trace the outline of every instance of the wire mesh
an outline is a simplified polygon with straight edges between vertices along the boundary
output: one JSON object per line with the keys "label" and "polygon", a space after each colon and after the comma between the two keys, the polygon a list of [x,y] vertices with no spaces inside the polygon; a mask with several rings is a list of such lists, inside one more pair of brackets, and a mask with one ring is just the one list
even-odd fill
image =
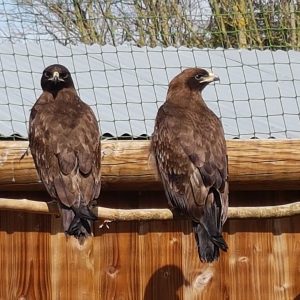
{"label": "wire mesh", "polygon": [[[119,138],[125,134],[132,138],[151,135],[157,110],[165,99],[169,81],[184,68],[198,66],[213,70],[221,79],[220,83],[206,87],[203,98],[216,114],[221,117],[227,138],[250,138],[255,137],[300,138],[300,128],[299,110],[300,104],[300,56],[297,39],[299,34],[296,3],[285,6],[279,1],[271,16],[270,1],[265,1],[265,7],[258,7],[252,13],[250,5],[246,0],[245,13],[230,7],[226,14],[221,8],[226,1],[219,1],[219,6],[212,5],[212,1],[179,1],[181,7],[169,7],[168,14],[161,6],[155,7],[149,15],[144,14],[149,9],[143,1],[128,2],[112,1],[110,8],[100,1],[78,1],[78,5],[85,11],[82,23],[79,27],[74,2],[42,1],[0,1],[0,134],[5,137],[16,133],[27,138],[28,119],[31,107],[41,93],[40,78],[44,67],[54,63],[60,63],[68,67],[71,72],[81,98],[93,108],[104,135]],[[95,18],[95,13],[100,10],[112,13]],[[257,49],[224,49],[231,46]],[[65,20],[61,20],[60,9],[65,13]],[[143,16],[138,14],[138,8],[145,11]],[[178,15],[186,19],[183,23],[179,22]],[[281,25],[280,36],[275,25]],[[144,33],[139,31],[138,22],[143,22],[140,28]],[[255,28],[252,18],[256,13]],[[282,19],[289,12],[291,17]],[[68,24],[73,17],[74,25]],[[181,37],[175,34],[181,30]],[[86,26],[85,32],[80,26]]]}

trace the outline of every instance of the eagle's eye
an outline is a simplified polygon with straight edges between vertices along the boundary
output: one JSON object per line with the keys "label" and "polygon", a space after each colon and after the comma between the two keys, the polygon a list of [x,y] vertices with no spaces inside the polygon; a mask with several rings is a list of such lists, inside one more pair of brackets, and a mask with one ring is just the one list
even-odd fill
{"label": "eagle's eye", "polygon": [[69,76],[69,74],[67,73],[61,73],[61,77],[64,79],[67,79]]}
{"label": "eagle's eye", "polygon": [[195,79],[198,81],[202,80],[203,75],[201,74],[197,74],[196,76],[195,74]]}
{"label": "eagle's eye", "polygon": [[44,74],[44,75],[46,78],[50,78],[52,74],[51,73],[51,72],[46,71]]}

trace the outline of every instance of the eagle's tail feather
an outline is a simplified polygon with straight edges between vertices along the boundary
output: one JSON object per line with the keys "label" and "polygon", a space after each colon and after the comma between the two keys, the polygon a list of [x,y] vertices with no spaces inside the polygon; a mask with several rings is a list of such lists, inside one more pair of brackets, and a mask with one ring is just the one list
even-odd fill
{"label": "eagle's tail feather", "polygon": [[72,207],[71,208],[67,208],[63,207],[62,210],[63,224],[65,232],[69,235],[73,235],[77,238],[84,238],[91,234],[92,230],[91,231],[92,221],[97,219],[97,218],[90,210],[87,206],[82,205],[78,208]]}
{"label": "eagle's tail feather", "polygon": [[222,235],[221,212],[221,202],[220,195],[218,191],[212,188],[211,192],[209,193],[206,205],[204,207],[204,211],[199,223],[197,222],[193,222],[193,226],[195,233],[198,249],[199,256],[202,261],[211,262],[215,260],[219,257],[219,249],[227,251],[228,247]]}
{"label": "eagle's tail feather", "polygon": [[197,243],[198,253],[201,260],[201,261],[206,262],[211,262],[217,259],[218,259],[220,253],[219,249],[220,249],[226,252],[228,248],[228,247],[224,239],[221,234],[216,236],[210,236],[203,225],[200,223],[193,222],[193,226],[195,234],[196,241]]}
{"label": "eagle's tail feather", "polygon": [[193,222],[193,227],[194,229],[197,246],[199,256],[201,261],[204,262],[211,262],[215,260],[219,257],[219,248],[216,246],[214,244],[209,237],[208,233],[200,223],[197,223]]}

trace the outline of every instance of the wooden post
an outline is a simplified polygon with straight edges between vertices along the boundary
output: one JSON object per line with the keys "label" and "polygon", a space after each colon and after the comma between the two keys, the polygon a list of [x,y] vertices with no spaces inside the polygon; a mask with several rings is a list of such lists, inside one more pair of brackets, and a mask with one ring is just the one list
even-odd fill
{"label": "wooden post", "polygon": [[[296,189],[300,189],[300,140],[228,140],[227,143],[229,162],[229,172],[230,190],[243,190],[266,189],[272,190]],[[159,177],[156,172],[153,158],[149,154],[149,141],[102,141],[102,175],[103,189],[110,190],[156,190],[162,188]],[[31,155],[21,157],[25,152],[28,146],[28,142],[9,142],[0,142],[0,191],[31,190],[41,189],[43,188],[35,169]]]}

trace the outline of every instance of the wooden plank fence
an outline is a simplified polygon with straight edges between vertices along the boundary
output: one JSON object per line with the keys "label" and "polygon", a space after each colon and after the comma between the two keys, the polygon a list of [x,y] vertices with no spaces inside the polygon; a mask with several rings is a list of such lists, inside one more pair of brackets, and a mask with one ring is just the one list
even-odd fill
{"label": "wooden plank fence", "polygon": [[[103,220],[96,221],[94,228],[94,236],[81,245],[72,237],[66,237],[62,230],[60,218],[55,215],[3,210],[0,215],[0,300],[15,299],[57,299],[152,300],[241,299],[300,300],[300,215],[270,219],[230,219],[225,223],[224,236],[229,246],[229,251],[221,254],[219,261],[209,264],[199,262],[190,221],[185,219],[142,221],[119,221],[108,223],[109,228],[102,226]],[[230,180],[230,206],[237,207],[280,205],[300,201],[300,140],[278,141],[256,141],[228,141]],[[104,141],[103,146],[103,175],[104,187],[99,203],[103,207],[128,209],[167,208],[166,200],[148,154],[149,142],[122,141]],[[48,201],[49,197],[39,183],[30,155],[19,161],[19,157],[27,148],[27,142],[0,143],[0,199],[30,199],[36,201]]]}

